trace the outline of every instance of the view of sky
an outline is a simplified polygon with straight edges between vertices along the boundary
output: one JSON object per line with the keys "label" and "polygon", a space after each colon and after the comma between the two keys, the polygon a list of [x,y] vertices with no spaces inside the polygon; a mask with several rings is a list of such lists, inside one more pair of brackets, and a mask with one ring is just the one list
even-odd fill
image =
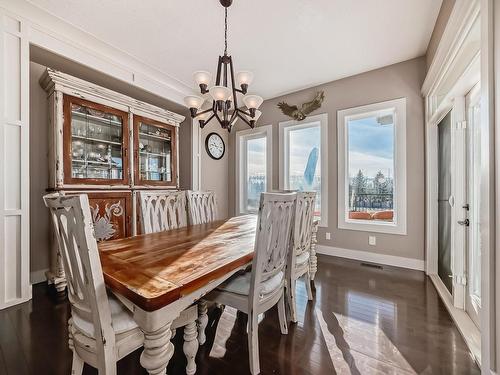
{"label": "view of sky", "polygon": [[247,144],[247,148],[248,176],[252,176],[261,175],[265,174],[266,168],[266,138],[257,138],[248,140]]}
{"label": "view of sky", "polygon": [[366,177],[374,177],[379,170],[388,177],[393,177],[394,165],[394,124],[380,125],[376,120],[376,116],[348,121],[348,139],[349,161],[349,176],[354,177],[358,172],[361,169]]}

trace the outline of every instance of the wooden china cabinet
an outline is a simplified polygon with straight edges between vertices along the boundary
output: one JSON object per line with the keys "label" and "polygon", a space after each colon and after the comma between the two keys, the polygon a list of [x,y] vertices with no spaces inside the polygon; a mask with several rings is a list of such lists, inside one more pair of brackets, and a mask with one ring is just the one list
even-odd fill
{"label": "wooden china cabinet", "polygon": [[[147,189],[178,189],[178,143],[179,125],[184,120],[183,116],[143,102],[52,69],[48,69],[39,82],[47,92],[49,104],[49,191],[71,194],[84,193],[88,195],[97,240],[102,241],[136,235],[140,226],[138,222],[139,212],[137,191]],[[50,282],[55,284],[58,290],[62,290],[66,285],[57,249],[53,249],[51,269],[47,275]]]}

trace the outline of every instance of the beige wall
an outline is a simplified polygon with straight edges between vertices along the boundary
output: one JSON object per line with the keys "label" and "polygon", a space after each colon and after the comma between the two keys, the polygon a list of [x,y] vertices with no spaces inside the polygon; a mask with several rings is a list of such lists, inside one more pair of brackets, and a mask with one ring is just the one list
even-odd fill
{"label": "beige wall", "polygon": [[435,54],[443,33],[445,29],[451,13],[455,4],[455,0],[443,0],[433,32],[431,36],[427,50],[426,57],[426,63],[427,69],[429,69]]}
{"label": "beige wall", "polygon": [[[279,155],[278,122],[288,120],[275,105],[283,100],[291,104],[299,104],[312,99],[317,91],[324,90],[326,98],[321,109],[314,113],[328,113],[329,204],[328,202],[329,220],[328,228],[320,228],[318,235],[319,244],[336,247],[418,259],[424,259],[424,200],[424,105],[420,90],[425,76],[426,62],[424,57],[415,59],[393,65],[273,99],[267,100],[261,105],[263,114],[258,125],[273,125],[273,170],[278,171],[278,159]],[[368,232],[341,230],[337,228],[337,139],[336,119],[338,110],[403,97],[407,98],[407,176],[408,214],[408,235],[372,234],[377,237],[377,246],[368,246]],[[229,214],[235,214],[235,134],[234,130],[229,137]],[[279,175],[276,171],[272,177],[272,184],[274,189],[278,188]],[[325,232],[331,232],[332,240],[325,240]],[[244,124],[238,123],[236,130],[244,129]]]}
{"label": "beige wall", "polygon": [[[228,144],[228,134],[227,130],[222,129],[218,122],[213,120],[201,130],[200,135],[201,148],[200,173],[200,190],[215,191],[217,197],[219,218],[223,219],[228,217],[228,154],[227,150]],[[212,159],[208,154],[205,147],[205,140],[208,134],[213,132],[218,133],[222,138],[226,146],[226,151],[223,157],[219,160]]]}
{"label": "beige wall", "polygon": [[[191,120],[187,109],[168,100],[148,93],[71,61],[62,58],[35,47],[30,48],[32,62],[30,64],[30,271],[36,283],[43,280],[43,273],[50,265],[49,249],[51,236],[48,212],[40,198],[46,193],[48,185],[48,104],[46,93],[40,86],[38,81],[47,66],[59,70],[102,86],[186,116],[186,120],[181,124],[179,135],[179,181],[181,189],[191,189]],[[227,197],[227,193],[223,196]]]}
{"label": "beige wall", "polygon": [[42,197],[46,192],[49,177],[48,174],[48,102],[46,93],[39,84],[39,80],[46,67],[32,62],[30,64],[30,268],[31,272],[39,271],[37,277],[43,277],[43,271],[49,268],[50,264],[49,250],[51,235],[49,223],[50,218],[49,213],[43,202]]}

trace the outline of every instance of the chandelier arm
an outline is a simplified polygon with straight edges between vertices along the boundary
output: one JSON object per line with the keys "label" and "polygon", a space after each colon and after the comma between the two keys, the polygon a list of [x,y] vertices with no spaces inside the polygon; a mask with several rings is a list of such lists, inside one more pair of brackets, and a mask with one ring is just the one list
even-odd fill
{"label": "chandelier arm", "polygon": [[236,110],[235,109],[231,115],[231,117],[229,122],[232,126],[233,125],[233,121],[238,117],[238,111]]}
{"label": "chandelier arm", "polygon": [[214,115],[222,127],[223,127],[223,122],[219,116],[217,112],[214,112]]}
{"label": "chandelier arm", "polygon": [[236,92],[236,88],[234,75],[234,71],[232,57],[229,57],[230,72],[231,78],[231,83],[232,87],[233,95],[234,108],[237,109],[238,107],[237,97]]}
{"label": "chandelier arm", "polygon": [[219,56],[217,68],[216,79],[216,85],[220,85],[221,72],[222,58],[223,57]]}
{"label": "chandelier arm", "polygon": [[252,114],[244,110],[240,109],[238,109],[238,113],[239,112],[243,114],[253,118],[255,116],[250,115]]}
{"label": "chandelier arm", "polygon": [[214,117],[215,115],[214,113],[206,120],[199,120],[200,127],[203,129],[205,125],[206,126]]}
{"label": "chandelier arm", "polygon": [[209,108],[209,109],[199,112],[197,112],[195,116],[193,118],[199,117],[197,116],[210,112],[214,111],[213,110],[213,108]]}
{"label": "chandelier arm", "polygon": [[254,128],[254,126],[243,116],[239,113],[241,111],[238,111],[238,117],[243,120],[246,124],[252,128]]}

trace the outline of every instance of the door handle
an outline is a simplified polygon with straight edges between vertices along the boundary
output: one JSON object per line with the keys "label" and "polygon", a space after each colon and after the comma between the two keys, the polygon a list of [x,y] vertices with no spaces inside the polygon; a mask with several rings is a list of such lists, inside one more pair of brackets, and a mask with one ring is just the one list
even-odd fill
{"label": "door handle", "polygon": [[456,222],[460,225],[469,226],[470,222],[469,223],[469,219],[464,219],[466,220]]}

